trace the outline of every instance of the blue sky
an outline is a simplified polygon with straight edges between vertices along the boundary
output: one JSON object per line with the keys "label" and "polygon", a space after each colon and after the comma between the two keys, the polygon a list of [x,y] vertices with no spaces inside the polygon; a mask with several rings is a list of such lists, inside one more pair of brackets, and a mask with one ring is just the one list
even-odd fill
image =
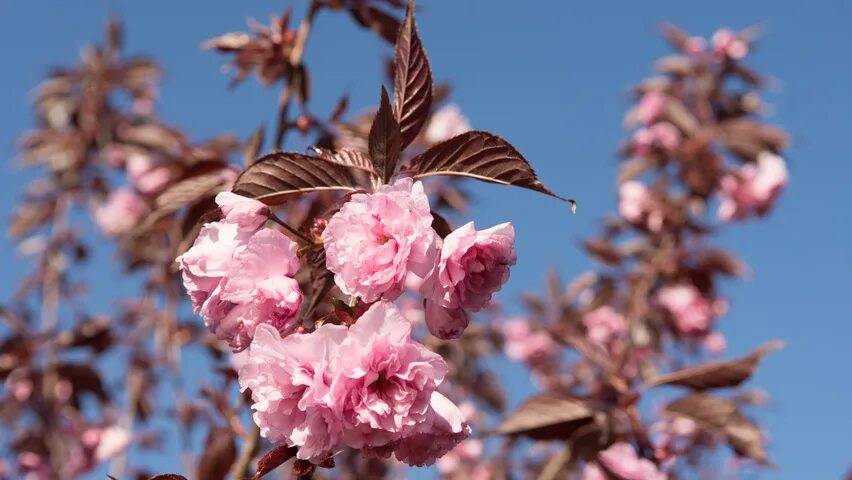
{"label": "blue sky", "polygon": [[[595,234],[597,218],[614,207],[615,148],[624,136],[620,121],[628,104],[625,94],[630,85],[649,73],[651,61],[668,51],[655,32],[660,21],[669,21],[708,37],[717,26],[744,27],[763,22],[768,32],[757,47],[750,64],[780,80],[767,97],[775,109],[770,121],[786,126],[795,141],[788,153],[791,183],[773,215],[766,220],[728,228],[719,241],[749,263],[754,274],[746,281],[723,286],[732,308],[721,323],[733,354],[744,353],[771,337],[787,340],[787,347],[768,358],[753,383],[773,394],[773,403],[760,417],[771,436],[771,452],[781,470],[762,473],[761,479],[840,478],[852,462],[848,432],[852,429],[852,387],[847,369],[852,365],[852,339],[849,200],[846,194],[852,170],[849,158],[852,67],[847,46],[852,45],[852,3],[837,1],[791,2],[679,2],[521,2],[504,0],[422,1],[419,25],[437,79],[453,81],[455,98],[476,128],[494,131],[514,142],[553,190],[580,200],[580,210],[574,218],[560,202],[519,189],[501,190],[492,186],[473,186],[478,202],[472,217],[483,226],[512,220],[518,233],[519,262],[501,298],[506,301],[542,285],[545,272],[554,265],[567,279],[591,267],[576,245],[582,238]],[[31,173],[12,168],[15,137],[32,125],[31,91],[51,65],[70,63],[86,41],[99,39],[107,14],[116,12],[126,19],[128,51],[153,53],[166,69],[158,113],[169,122],[183,127],[197,140],[226,130],[244,137],[262,122],[273,123],[276,93],[249,82],[232,93],[226,90],[227,78],[219,73],[223,58],[199,48],[200,42],[223,32],[243,30],[248,16],[264,21],[269,13],[280,12],[288,2],[255,1],[161,1],[131,2],[33,0],[0,3],[0,43],[3,47],[4,74],[0,78],[0,154],[5,160],[0,178],[0,204],[7,219]],[[376,102],[382,73],[380,59],[390,48],[340,14],[322,13],[305,55],[314,77],[315,111],[327,111],[342,91],[349,90],[355,110]],[[117,296],[110,250],[102,246],[91,269],[92,292],[87,303],[94,310],[106,311]],[[7,299],[25,268],[4,236],[0,257],[0,297]],[[297,11],[303,11],[307,1],[295,0]]]}

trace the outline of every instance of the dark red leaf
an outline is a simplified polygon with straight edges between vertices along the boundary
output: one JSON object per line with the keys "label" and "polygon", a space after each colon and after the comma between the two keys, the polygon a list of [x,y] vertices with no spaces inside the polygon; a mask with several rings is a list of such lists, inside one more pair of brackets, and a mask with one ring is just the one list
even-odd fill
{"label": "dark red leaf", "polygon": [[360,169],[372,174],[378,174],[373,169],[372,161],[366,153],[356,150],[345,148],[338,149],[334,152],[320,147],[312,147],[313,152],[319,157],[326,160],[353,168]]}
{"label": "dark red leaf", "polygon": [[762,359],[766,354],[783,346],[783,342],[775,341],[766,344],[747,356],[737,359],[719,362],[715,362],[684,369],[669,373],[655,376],[645,382],[646,388],[660,385],[676,385],[690,388],[699,391],[717,388],[733,387],[739,385],[751,377]]}
{"label": "dark red leaf", "polygon": [[237,178],[232,192],[245,196],[252,197],[271,205],[280,204],[291,196],[308,192],[338,190],[354,192],[357,188],[350,172],[345,166],[319,158],[291,152],[276,152],[263,157],[249,167]]}
{"label": "dark red leaf", "polygon": [[432,99],[432,77],[430,65],[416,28],[414,16],[414,1],[410,0],[408,6],[405,19],[397,37],[394,61],[394,108],[401,130],[401,150],[414,140],[422,128],[429,115]]}
{"label": "dark red leaf", "polygon": [[187,480],[187,478],[181,475],[177,474],[160,474],[149,478],[148,480]]}
{"label": "dark red leaf", "polygon": [[249,138],[244,145],[242,151],[243,161],[245,166],[249,166],[258,158],[259,154],[263,147],[265,135],[265,129],[262,124]]}
{"label": "dark red leaf", "polygon": [[416,179],[435,175],[462,176],[498,184],[513,185],[537,191],[575,204],[573,200],[564,198],[554,193],[542,184],[529,163],[513,146],[500,137],[484,131],[469,131],[434,146],[413,159],[410,167]]}
{"label": "dark red leaf", "polygon": [[396,168],[400,152],[400,126],[393,113],[386,90],[382,86],[380,107],[373,121],[368,138],[370,156],[372,160],[374,170],[380,175],[383,181],[388,182],[392,176]]}
{"label": "dark red leaf", "polygon": [[372,30],[385,40],[392,44],[395,42],[400,26],[400,22],[393,16],[365,2],[355,2],[350,8],[350,12],[354,19],[361,25]]}
{"label": "dark red leaf", "polygon": [[224,480],[226,477],[236,457],[236,448],[231,430],[227,428],[212,428],[209,432],[206,440],[204,452],[199,460],[198,471],[198,478],[209,480]]}
{"label": "dark red leaf", "polygon": [[586,251],[598,260],[607,265],[614,266],[618,266],[622,261],[622,255],[616,247],[607,240],[602,238],[597,239],[584,240],[583,245]]}
{"label": "dark red leaf", "polygon": [[765,464],[769,464],[763,445],[763,437],[757,426],[742,414],[733,401],[704,393],[696,393],[675,400],[666,407],[667,412],[674,415],[686,417],[694,421],[703,428],[723,434],[734,451],[740,455],[747,456]]}
{"label": "dark red leaf", "polygon": [[452,232],[452,228],[447,220],[442,216],[433,210],[431,213],[433,218],[432,227],[441,238],[444,238]]}
{"label": "dark red leaf", "polygon": [[257,471],[252,479],[256,480],[261,478],[296,455],[298,449],[295,447],[289,447],[285,445],[279,445],[266,453],[257,463]]}
{"label": "dark red leaf", "polygon": [[539,440],[558,439],[566,439],[581,426],[592,420],[594,412],[580,399],[566,395],[554,394],[543,394],[531,398],[524,403],[513,413],[500,424],[495,433],[506,435],[520,435]]}

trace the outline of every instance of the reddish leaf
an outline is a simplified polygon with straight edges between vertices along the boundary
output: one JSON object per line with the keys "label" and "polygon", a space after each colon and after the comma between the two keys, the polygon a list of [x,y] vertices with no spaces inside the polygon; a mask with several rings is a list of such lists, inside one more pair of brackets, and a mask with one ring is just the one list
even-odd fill
{"label": "reddish leaf", "polygon": [[279,445],[266,453],[257,463],[257,471],[252,479],[256,480],[261,478],[296,455],[297,451],[297,447],[289,447],[285,445]]}
{"label": "reddish leaf", "polygon": [[432,227],[441,238],[444,238],[452,232],[452,228],[447,220],[442,216],[433,210],[431,213],[433,218]]}
{"label": "reddish leaf", "polygon": [[726,361],[709,363],[653,377],[645,382],[645,387],[651,387],[661,385],[676,385],[690,388],[699,391],[717,388],[733,387],[739,385],[751,377],[762,359],[766,354],[783,346],[783,342],[775,341],[766,344],[747,356],[741,358]]}
{"label": "reddish leaf", "polygon": [[226,428],[214,428],[209,431],[206,442],[206,447],[200,459],[198,467],[198,477],[207,480],[224,480],[228,473],[236,457],[236,448],[231,430]]}
{"label": "reddish leaf", "polygon": [[372,161],[366,153],[360,151],[347,148],[342,148],[338,149],[334,152],[320,147],[312,147],[313,152],[320,158],[349,167],[359,169],[375,175],[376,173],[373,169]]}
{"label": "reddish leaf", "polygon": [[396,18],[385,12],[371,5],[359,1],[354,3],[350,8],[350,13],[357,22],[363,26],[372,30],[391,44],[396,40],[397,34],[400,28],[400,23]]}
{"label": "reddish leaf", "polygon": [[216,172],[190,177],[179,181],[171,185],[158,196],[155,201],[155,206],[157,210],[158,216],[174,212],[187,205],[208,196],[217,191],[224,186],[224,179],[220,173]]}
{"label": "reddish leaf", "polygon": [[397,37],[394,64],[394,110],[401,129],[401,150],[413,141],[422,128],[429,114],[432,100],[432,76],[429,62],[416,29],[414,14],[414,1],[410,0],[408,6],[405,19]]}
{"label": "reddish leaf", "polygon": [[232,192],[245,196],[252,197],[271,205],[282,203],[290,196],[309,192],[334,190],[353,191],[357,188],[349,171],[345,166],[319,158],[291,152],[276,152],[263,157],[249,167],[237,178]]}
{"label": "reddish leaf", "polygon": [[392,176],[396,168],[400,152],[400,126],[393,113],[386,90],[382,86],[380,107],[373,120],[368,139],[370,156],[372,160],[374,170],[380,175],[383,181],[388,182]]}
{"label": "reddish leaf", "polygon": [[177,474],[160,474],[149,478],[148,480],[187,480],[187,478],[181,475]]}
{"label": "reddish leaf", "polygon": [[750,457],[764,464],[769,464],[763,445],[763,438],[757,426],[742,414],[735,403],[730,400],[703,393],[696,393],[678,399],[672,402],[666,407],[666,411],[674,415],[684,416],[693,420],[703,428],[724,434],[728,442],[734,451],[740,455]]}
{"label": "reddish leaf", "polygon": [[248,166],[252,164],[258,156],[263,147],[265,136],[265,129],[263,125],[261,125],[244,144],[242,153],[244,165]]}
{"label": "reddish leaf", "polygon": [[594,239],[586,240],[583,244],[585,250],[595,258],[606,265],[617,266],[622,263],[622,255],[616,247],[607,240],[602,238],[600,239]]}
{"label": "reddish leaf", "polygon": [[540,182],[530,164],[513,146],[503,139],[490,133],[481,131],[469,131],[434,146],[413,159],[410,165],[416,179],[435,175],[462,176],[493,183],[517,186],[537,191],[575,204],[573,200],[567,199],[555,194]]}
{"label": "reddish leaf", "polygon": [[520,435],[539,440],[558,439],[567,439],[580,427],[593,419],[593,412],[582,400],[565,395],[553,394],[543,394],[531,398],[524,403],[513,413],[500,424],[495,433],[506,435]]}

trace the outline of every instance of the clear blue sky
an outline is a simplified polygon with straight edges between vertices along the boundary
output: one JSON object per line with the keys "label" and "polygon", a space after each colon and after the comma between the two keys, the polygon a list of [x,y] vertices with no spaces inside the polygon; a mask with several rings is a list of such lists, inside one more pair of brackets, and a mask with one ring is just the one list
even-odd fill
{"label": "clear blue sky", "polygon": [[[786,339],[788,348],[769,357],[753,383],[772,393],[773,405],[759,416],[771,434],[771,453],[782,469],[764,473],[760,478],[840,478],[852,462],[852,386],[850,382],[852,323],[849,196],[852,87],[851,28],[852,4],[840,1],[690,2],[523,2],[502,0],[422,1],[419,25],[437,79],[455,83],[455,98],[476,128],[491,130],[511,140],[532,162],[551,189],[580,200],[578,216],[571,218],[563,204],[533,193],[477,185],[474,218],[483,226],[511,220],[518,231],[519,262],[501,298],[508,301],[523,291],[540,287],[546,270],[554,264],[568,278],[591,266],[576,246],[579,240],[596,232],[596,219],[614,207],[613,178],[628,86],[650,72],[650,62],[668,50],[655,31],[660,21],[670,21],[708,37],[717,26],[744,27],[765,21],[768,35],[759,43],[751,64],[781,80],[779,89],[768,96],[776,111],[771,120],[788,128],[795,142],[789,153],[791,185],[770,219],[728,229],[720,241],[750,263],[754,273],[748,281],[724,285],[732,307],[722,323],[732,354],[740,354],[771,338]],[[30,107],[32,89],[51,65],[70,63],[87,40],[99,39],[106,16],[113,11],[126,19],[128,51],[153,53],[166,69],[159,112],[165,120],[185,128],[196,139],[227,130],[244,137],[262,121],[272,123],[277,92],[263,90],[251,81],[233,92],[226,91],[227,78],[218,72],[224,58],[198,48],[201,41],[223,32],[242,30],[249,15],[264,21],[269,13],[281,11],[290,1],[161,1],[19,0],[0,3],[0,42],[5,70],[0,79],[0,156],[6,159],[0,179],[0,203],[6,219],[31,174],[11,168],[15,137],[33,124]],[[380,57],[391,50],[342,15],[321,14],[305,55],[314,75],[315,111],[326,111],[344,89],[350,90],[355,110],[376,103],[381,75]],[[94,310],[108,311],[115,294],[109,251],[102,248],[92,269],[93,290],[88,303]],[[0,251],[0,298],[8,298],[25,266],[6,239]],[[297,13],[307,2],[296,0]]]}

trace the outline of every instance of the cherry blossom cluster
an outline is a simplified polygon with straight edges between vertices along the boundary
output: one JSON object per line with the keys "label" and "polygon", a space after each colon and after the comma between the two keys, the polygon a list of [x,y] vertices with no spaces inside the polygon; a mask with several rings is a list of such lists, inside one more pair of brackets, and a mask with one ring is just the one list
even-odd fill
{"label": "cherry blossom cluster", "polygon": [[471,222],[441,238],[434,228],[430,205],[422,183],[404,177],[371,193],[354,193],[327,222],[319,235],[326,257],[326,266],[342,294],[365,305],[365,312],[349,326],[318,322],[311,332],[299,323],[302,292],[294,277],[299,269],[298,245],[276,229],[264,227],[271,213],[262,202],[230,193],[221,193],[215,198],[224,218],[204,225],[192,247],[177,259],[194,309],[200,313],[209,329],[236,352],[249,348],[238,374],[242,389],[251,391],[255,421],[266,439],[298,448],[298,458],[320,465],[345,446],[360,450],[366,455],[386,458],[391,455],[410,465],[430,465],[471,434],[463,413],[438,390],[449,369],[442,357],[411,338],[412,325],[393,303],[412,284],[423,297],[426,324],[433,335],[446,340],[459,337],[469,323],[469,314],[483,309],[507,280],[515,259],[513,226],[509,223],[478,231]]}
{"label": "cherry blossom cluster", "polygon": [[334,273],[335,282],[344,294],[356,296],[368,303],[381,298],[393,300],[402,295],[408,278],[410,284],[417,285],[425,300],[426,323],[432,334],[443,339],[459,338],[469,322],[469,313],[481,311],[508,279],[509,269],[516,261],[514,249],[514,228],[508,223],[477,232],[472,222],[457,229],[442,240],[432,227],[433,218],[422,183],[403,177],[392,184],[380,187],[376,192],[355,194],[329,221],[322,234],[329,270]]}
{"label": "cherry blossom cluster", "polygon": [[194,310],[200,313],[211,332],[219,338],[226,341],[235,352],[247,349],[258,325],[269,324],[282,334],[291,333],[297,326],[297,319],[303,296],[298,283],[293,277],[300,265],[296,253],[299,246],[280,231],[262,227],[268,218],[269,210],[263,203],[227,192],[217,194],[216,201],[224,216],[224,220],[205,224],[192,247],[178,259],[185,287],[191,299]]}

